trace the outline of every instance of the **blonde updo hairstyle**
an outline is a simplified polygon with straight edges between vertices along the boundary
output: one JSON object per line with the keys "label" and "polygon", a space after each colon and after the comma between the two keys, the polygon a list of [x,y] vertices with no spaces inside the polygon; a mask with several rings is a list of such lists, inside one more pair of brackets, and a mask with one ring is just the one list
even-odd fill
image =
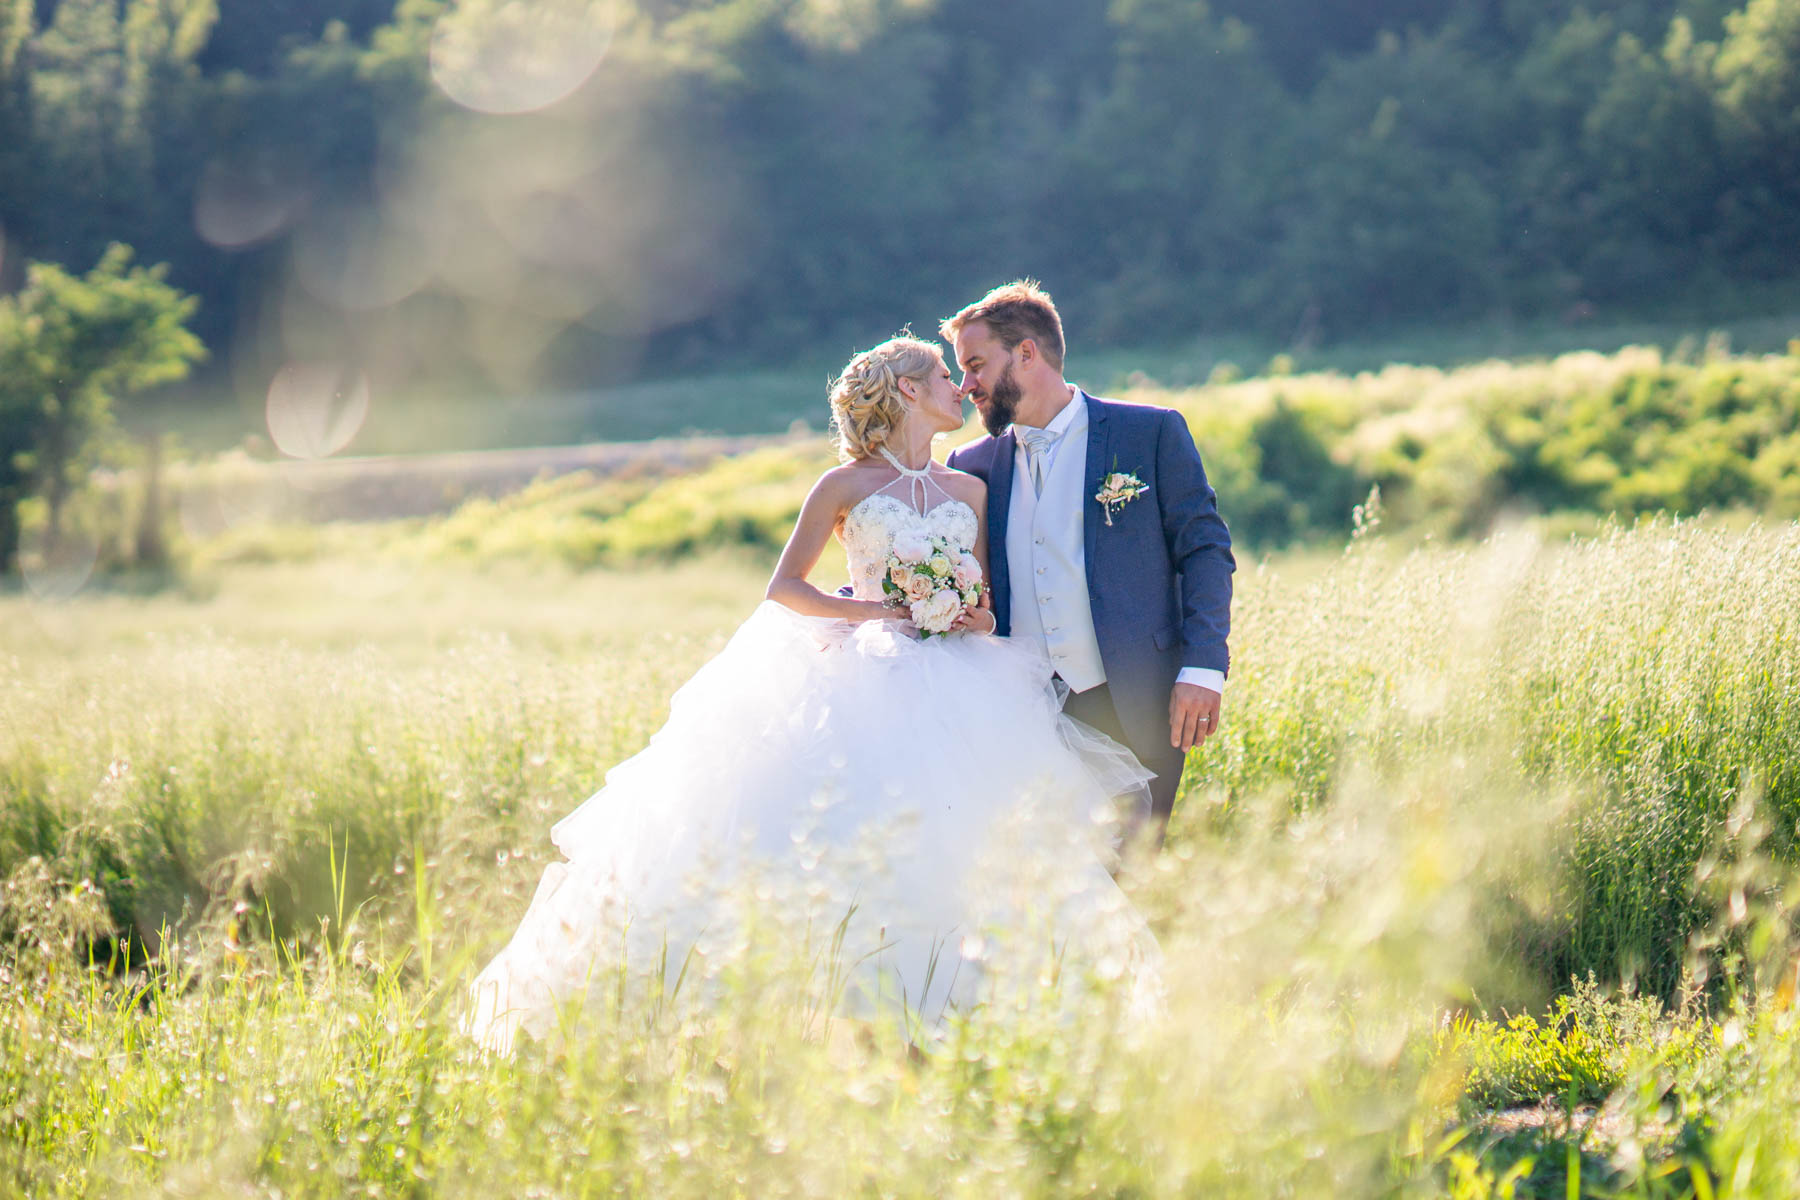
{"label": "blonde updo hairstyle", "polygon": [[837,437],[840,461],[846,462],[871,457],[897,433],[906,416],[906,400],[900,386],[900,379],[927,380],[942,364],[941,352],[935,344],[902,334],[854,357],[831,386],[829,394],[832,427]]}

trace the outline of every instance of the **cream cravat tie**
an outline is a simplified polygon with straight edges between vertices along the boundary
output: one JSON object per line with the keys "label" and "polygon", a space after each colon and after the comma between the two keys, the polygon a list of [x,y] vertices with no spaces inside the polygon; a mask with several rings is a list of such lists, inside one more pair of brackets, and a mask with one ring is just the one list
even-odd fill
{"label": "cream cravat tie", "polygon": [[1025,426],[1016,426],[1015,431],[1021,444],[1025,447],[1035,495],[1041,498],[1044,477],[1047,472],[1047,461],[1050,450],[1060,438],[1060,434],[1054,434],[1045,429]]}

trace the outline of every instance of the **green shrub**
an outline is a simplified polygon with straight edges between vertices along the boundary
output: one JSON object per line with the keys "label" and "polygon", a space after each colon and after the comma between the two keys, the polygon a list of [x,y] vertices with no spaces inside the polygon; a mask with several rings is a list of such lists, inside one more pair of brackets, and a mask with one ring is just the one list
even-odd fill
{"label": "green shrub", "polygon": [[660,480],[598,480],[587,472],[542,479],[509,498],[470,500],[453,513],[429,523],[419,536],[399,549],[429,558],[546,559],[581,568],[670,559],[716,548],[778,549],[784,542],[815,477],[831,464],[820,447],[809,445],[771,448],[717,461],[697,471]]}
{"label": "green shrub", "polygon": [[1437,1036],[1434,1052],[1465,1065],[1465,1102],[1477,1108],[1498,1108],[1552,1102],[1588,1106],[1602,1103],[1636,1071],[1687,1066],[1703,1058],[1711,1030],[1702,1023],[1669,1019],[1661,1003],[1652,998],[1605,998],[1591,978],[1578,982],[1570,993],[1557,997],[1542,1020],[1524,1012],[1503,1021],[1469,1014],[1458,1015]]}
{"label": "green shrub", "polygon": [[1176,406],[1188,416],[1220,494],[1221,510],[1250,545],[1275,545],[1346,529],[1350,505],[1379,483],[1392,523],[1426,532],[1479,535],[1504,511],[1579,511],[1626,516],[1744,508],[1784,517],[1800,515],[1800,488],[1793,469],[1800,458],[1800,357],[1716,358],[1693,364],[1638,347],[1612,355],[1578,352],[1547,362],[1493,362],[1451,370],[1398,366],[1351,377],[1331,373],[1223,384],[1176,392],[1140,391],[1133,398]]}

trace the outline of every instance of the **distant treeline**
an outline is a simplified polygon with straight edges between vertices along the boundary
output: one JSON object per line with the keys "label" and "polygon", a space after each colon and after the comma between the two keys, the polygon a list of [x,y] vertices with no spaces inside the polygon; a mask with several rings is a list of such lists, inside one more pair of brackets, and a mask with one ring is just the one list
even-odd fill
{"label": "distant treeline", "polygon": [[29,257],[86,269],[113,239],[174,267],[171,282],[203,297],[202,332],[227,363],[300,354],[349,358],[409,380],[469,367],[569,383],[614,371],[793,356],[796,342],[844,349],[943,314],[996,281],[1029,272],[1052,286],[1079,342],[1136,344],[1200,329],[1251,330],[1302,345],[1400,321],[1498,314],[1579,317],[1596,309],[1678,303],[1800,277],[1800,0],[1217,0],[853,0],[614,0],[611,49],[582,91],[534,116],[488,116],[458,108],[432,82],[432,34],[451,0],[0,0],[0,285]]}

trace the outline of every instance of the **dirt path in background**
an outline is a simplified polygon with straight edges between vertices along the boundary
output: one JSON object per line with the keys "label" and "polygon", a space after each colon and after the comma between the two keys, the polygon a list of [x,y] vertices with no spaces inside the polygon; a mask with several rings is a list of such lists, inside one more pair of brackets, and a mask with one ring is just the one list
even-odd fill
{"label": "dirt path in background", "polygon": [[[775,435],[694,437],[503,450],[336,458],[318,461],[260,461],[237,455],[175,473],[170,482],[187,497],[204,492],[226,513],[258,512],[299,520],[382,520],[447,512],[474,496],[495,497],[517,492],[537,478],[585,470],[600,478],[651,479],[694,471],[718,459],[766,447],[822,438],[816,433]],[[101,485],[131,485],[115,476]]]}

